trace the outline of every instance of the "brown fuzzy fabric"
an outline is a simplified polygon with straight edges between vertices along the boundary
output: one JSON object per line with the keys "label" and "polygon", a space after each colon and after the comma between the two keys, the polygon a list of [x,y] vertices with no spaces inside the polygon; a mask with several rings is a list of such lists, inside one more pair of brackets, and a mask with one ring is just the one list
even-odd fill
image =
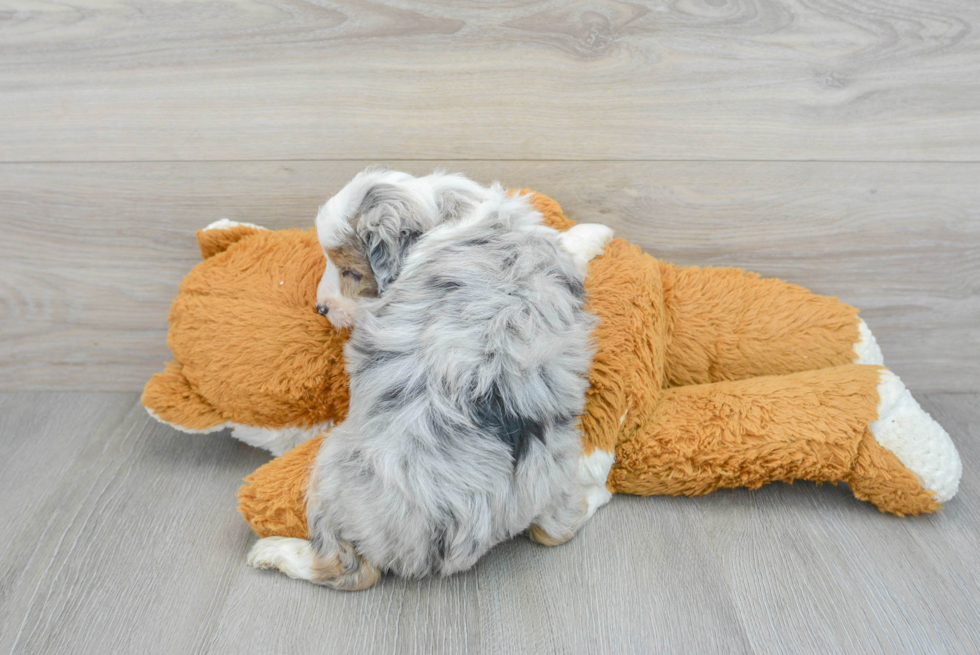
{"label": "brown fuzzy fabric", "polygon": [[661,262],[665,309],[669,322],[667,333],[667,378],[669,386],[680,386],[771,375],[781,375],[851,363],[854,357],[852,347],[859,337],[856,309],[833,298],[814,294],[802,287],[735,268],[683,267]]}
{"label": "brown fuzzy fabric", "polygon": [[246,478],[238,493],[239,510],[259,537],[278,536],[308,538],[306,510],[306,490],[311,468],[324,437],[320,436],[312,439],[264,465]]}
{"label": "brown fuzzy fabric", "polygon": [[645,426],[617,448],[616,462],[609,476],[609,487],[617,492],[641,495],[700,495],[722,488],[742,487],[755,488],[774,481],[809,480],[819,482],[842,480],[854,467],[859,447],[869,423],[876,419],[878,367],[850,365],[821,370],[667,389]]}
{"label": "brown fuzzy fabric", "polygon": [[[680,267],[656,260],[620,238],[591,262],[586,283],[589,309],[600,317],[583,428],[586,453],[598,448],[617,455],[607,486],[616,493],[695,495],[726,487],[757,487],[776,480],[847,481],[857,497],[897,515],[936,511],[940,507],[894,455],[877,444],[866,428],[876,418],[878,367],[851,365],[858,336],[856,309],[831,298],[818,296],[798,286],[735,269]],[[307,426],[344,417],[349,400],[341,350],[346,334],[334,330],[314,309],[315,292],[324,261],[313,230],[269,231],[240,226],[197,233],[204,261],[189,273],[172,308],[169,341],[175,360],[147,384],[142,401],[160,419],[186,429],[203,430],[230,422],[267,427]],[[249,476],[239,493],[239,509],[258,535],[306,536],[305,491],[310,469],[322,436],[266,464]],[[554,200],[539,194],[532,199],[549,225],[563,230],[573,225]]]}
{"label": "brown fuzzy fabric", "polygon": [[323,269],[323,255],[313,230],[268,231],[237,227],[230,236],[239,238],[221,239],[223,230],[210,230],[197,233],[202,253],[211,255],[184,278],[171,309],[168,342],[175,360],[146,384],[141,402],[160,420],[190,430],[206,430],[230,422],[274,428],[297,426],[307,427],[329,420],[340,420],[347,414],[348,394],[341,347],[347,336],[333,329],[315,310],[315,290]]}

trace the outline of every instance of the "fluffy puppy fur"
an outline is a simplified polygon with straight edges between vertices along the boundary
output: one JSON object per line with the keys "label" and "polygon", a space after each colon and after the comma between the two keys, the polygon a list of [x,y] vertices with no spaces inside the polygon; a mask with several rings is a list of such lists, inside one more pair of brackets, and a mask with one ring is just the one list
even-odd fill
{"label": "fluffy puppy fur", "polygon": [[[354,327],[346,348],[351,387],[350,411],[344,423],[333,430],[319,453],[307,493],[311,541],[272,537],[257,542],[248,563],[340,589],[362,589],[376,582],[383,570],[410,577],[452,573],[469,568],[493,546],[530,527],[530,537],[551,546],[568,540],[594,511],[577,476],[581,439],[576,423],[583,407],[593,349],[590,338],[595,319],[584,310],[584,265],[590,255],[575,247],[577,259],[563,249],[563,237],[544,225],[525,197],[511,197],[498,185],[484,188],[460,176],[440,174],[417,179],[403,173],[370,170],[359,175],[323,208],[316,225],[329,260],[317,307],[336,324]],[[596,253],[612,236],[607,227],[584,225],[567,243],[587,242]]]}
{"label": "fluffy puppy fur", "polygon": [[327,258],[326,269],[318,288],[316,308],[338,328],[351,327],[358,305],[357,298],[378,296],[396,278],[408,251],[421,235],[441,223],[454,220],[473,211],[477,204],[490,200],[491,190],[463,176],[437,172],[428,176],[416,178],[407,173],[370,167],[358,175],[322,207],[316,219],[318,236]]}

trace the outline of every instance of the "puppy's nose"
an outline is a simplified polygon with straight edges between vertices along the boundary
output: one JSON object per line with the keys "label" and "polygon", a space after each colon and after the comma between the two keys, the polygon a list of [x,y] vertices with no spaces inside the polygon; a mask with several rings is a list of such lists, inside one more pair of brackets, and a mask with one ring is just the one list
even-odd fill
{"label": "puppy's nose", "polygon": [[329,311],[329,307],[325,305],[319,304],[316,305],[316,309],[320,315],[327,317]]}

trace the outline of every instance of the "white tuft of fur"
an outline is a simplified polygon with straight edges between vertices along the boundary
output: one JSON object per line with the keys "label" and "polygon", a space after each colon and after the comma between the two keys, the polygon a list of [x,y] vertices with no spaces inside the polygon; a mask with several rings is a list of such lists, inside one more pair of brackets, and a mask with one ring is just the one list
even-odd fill
{"label": "white tuft of fur", "polygon": [[607,226],[595,223],[585,223],[576,225],[559,235],[558,239],[560,247],[571,256],[576,265],[583,274],[587,272],[589,261],[603,252],[605,248],[612,240],[614,236],[613,230]]}
{"label": "white tuft of fur", "polygon": [[299,426],[279,428],[266,428],[236,423],[228,421],[218,425],[203,429],[193,429],[171,423],[162,419],[149,407],[144,407],[149,415],[157,421],[185,433],[194,434],[212,434],[230,428],[233,437],[251,446],[268,451],[275,456],[279,456],[325,431],[334,427],[334,421],[327,421],[308,427]]}
{"label": "white tuft of fur", "polygon": [[155,420],[163,424],[173,428],[179,431],[191,434],[210,434],[221,431],[234,426],[232,422],[226,422],[218,425],[203,429],[193,429],[171,423],[159,417],[151,408],[144,406],[148,414]]}
{"label": "white tuft of fur", "polygon": [[927,413],[919,405],[897,375],[885,369],[877,386],[879,396],[878,419],[870,424],[869,428],[877,442],[895,454],[902,463],[917,476],[924,489],[933,492],[935,499],[943,503],[954,497],[957,492],[962,471],[962,464],[955,446],[946,431]]}
{"label": "white tuft of fur", "polygon": [[855,356],[854,364],[880,365],[884,365],[882,352],[876,341],[871,331],[863,319],[858,319],[859,340],[853,345]]}
{"label": "white tuft of fur", "polygon": [[247,564],[252,567],[260,569],[275,569],[292,578],[313,581],[315,576],[314,567],[316,560],[316,554],[308,540],[275,536],[259,539],[251,548],[247,558]]}
{"label": "white tuft of fur", "polygon": [[612,495],[607,486],[608,475],[615,460],[614,453],[604,451],[596,448],[590,455],[582,455],[579,460],[579,467],[578,474],[580,483],[584,489],[586,499],[588,503],[588,513],[586,518],[591,517],[598,508],[608,503]]}
{"label": "white tuft of fur", "polygon": [[278,428],[265,428],[240,424],[230,424],[233,437],[251,446],[266,450],[275,456],[278,456],[334,427],[334,421],[327,421],[308,427],[301,426]]}
{"label": "white tuft of fur", "polygon": [[240,226],[250,227],[261,230],[266,230],[268,229],[255,224],[233,221],[227,218],[223,218],[213,222],[203,229],[205,231],[223,229],[228,229]]}

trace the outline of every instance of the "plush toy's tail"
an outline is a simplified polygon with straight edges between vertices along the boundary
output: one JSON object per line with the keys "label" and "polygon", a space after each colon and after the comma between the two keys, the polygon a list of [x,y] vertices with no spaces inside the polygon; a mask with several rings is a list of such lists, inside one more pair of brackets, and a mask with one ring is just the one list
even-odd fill
{"label": "plush toy's tail", "polygon": [[848,365],[822,370],[668,389],[645,426],[617,448],[617,460],[608,479],[613,492],[643,495],[701,495],[719,488],[758,487],[773,481],[847,482],[857,497],[874,503],[880,510],[899,515],[934,512],[955,494],[961,470],[960,459],[947,434],[915,402],[895,375],[877,366]]}

